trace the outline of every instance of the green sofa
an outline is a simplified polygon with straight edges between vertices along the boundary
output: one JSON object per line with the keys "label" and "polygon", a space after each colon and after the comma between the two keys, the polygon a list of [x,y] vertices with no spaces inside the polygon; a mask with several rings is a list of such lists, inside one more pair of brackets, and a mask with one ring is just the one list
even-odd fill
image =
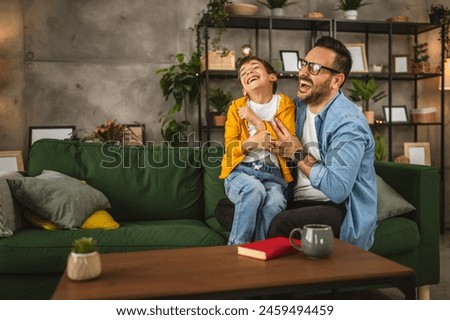
{"label": "green sofa", "polygon": [[[214,214],[217,202],[224,197],[223,181],[218,179],[222,150],[217,148],[205,148],[121,147],[74,141],[44,139],[36,142],[32,147],[29,157],[27,175],[37,177],[44,169],[57,171],[84,181],[104,193],[109,200],[112,208],[108,210],[121,227],[114,230],[66,230],[48,231],[40,229],[24,222],[24,226],[12,236],[0,238],[0,299],[49,299],[65,267],[73,240],[82,236],[91,236],[97,239],[101,253],[175,248],[184,247],[225,245],[228,233],[217,221]],[[376,164],[377,172],[417,208],[416,212],[400,217],[390,218],[380,222],[372,251],[412,267],[416,270],[417,286],[439,283],[438,215],[439,211],[439,176],[437,170],[431,167],[415,166],[381,162]]]}

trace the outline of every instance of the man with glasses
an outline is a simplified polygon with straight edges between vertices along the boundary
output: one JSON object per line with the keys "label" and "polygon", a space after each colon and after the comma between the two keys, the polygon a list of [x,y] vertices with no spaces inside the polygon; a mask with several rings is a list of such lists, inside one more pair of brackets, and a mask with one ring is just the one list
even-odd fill
{"label": "man with glasses", "polygon": [[354,103],[345,97],[341,89],[350,72],[352,64],[351,54],[340,41],[327,36],[319,39],[303,60],[298,61],[299,81],[296,103],[296,135],[291,135],[284,125],[275,118],[278,128],[274,127],[278,137],[276,145],[280,154],[291,159],[297,167],[297,179],[294,189],[293,201],[289,202],[288,209],[275,217],[270,226],[268,236],[289,236],[291,229],[308,224],[326,224],[331,226],[336,237],[367,250],[371,247],[377,222],[376,203],[377,199],[374,163],[374,139],[367,121]]}

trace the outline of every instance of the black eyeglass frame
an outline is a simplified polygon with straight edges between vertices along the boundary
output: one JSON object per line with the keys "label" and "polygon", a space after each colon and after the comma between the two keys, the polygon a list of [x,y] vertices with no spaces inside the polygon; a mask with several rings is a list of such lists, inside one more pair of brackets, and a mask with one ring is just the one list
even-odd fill
{"label": "black eyeglass frame", "polygon": [[[301,70],[306,67],[308,67],[308,72],[313,75],[317,75],[320,73],[321,69],[324,69],[332,73],[338,74],[343,73],[339,71],[325,66],[322,66],[321,64],[313,62],[308,62],[307,60],[300,58],[299,58],[297,67],[298,67],[299,70]],[[316,73],[311,72],[311,70],[315,70],[313,68],[313,66],[319,66],[319,67]],[[303,65],[303,62],[306,63],[304,67]]]}

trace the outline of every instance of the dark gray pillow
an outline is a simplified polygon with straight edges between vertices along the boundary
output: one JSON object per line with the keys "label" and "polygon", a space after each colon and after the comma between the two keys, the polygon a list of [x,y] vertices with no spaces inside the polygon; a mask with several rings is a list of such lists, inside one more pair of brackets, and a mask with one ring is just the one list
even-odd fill
{"label": "dark gray pillow", "polygon": [[384,219],[404,214],[415,210],[415,207],[406,200],[394,189],[381,178],[377,174],[376,178],[377,182],[377,203],[378,221],[384,220]]}
{"label": "dark gray pillow", "polygon": [[96,211],[112,207],[105,195],[100,191],[79,180],[55,171],[45,170],[41,175],[34,177],[24,177],[11,179],[7,179],[10,188],[13,195],[22,205],[43,218],[51,221],[65,229],[74,229],[79,228],[82,224],[90,215]]}
{"label": "dark gray pillow", "polygon": [[12,195],[8,184],[6,178],[19,178],[23,176],[15,171],[4,171],[0,173],[0,237],[7,237],[12,236],[15,231],[21,228],[22,222],[21,216],[22,214],[19,204],[15,200]]}

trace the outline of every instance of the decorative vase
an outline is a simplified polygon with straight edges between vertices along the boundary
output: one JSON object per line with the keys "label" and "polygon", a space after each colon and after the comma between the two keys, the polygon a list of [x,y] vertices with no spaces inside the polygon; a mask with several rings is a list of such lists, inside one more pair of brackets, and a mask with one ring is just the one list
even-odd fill
{"label": "decorative vase", "polygon": [[77,281],[93,279],[97,277],[101,274],[101,262],[99,253],[96,250],[95,252],[85,253],[77,253],[71,252],[68,257],[67,266],[67,276],[72,280],[77,280]]}
{"label": "decorative vase", "polygon": [[423,62],[417,62],[413,64],[413,72],[416,73],[429,73],[430,71],[430,64],[431,63],[422,61]]}
{"label": "decorative vase", "polygon": [[272,16],[283,16],[284,14],[284,8],[272,8],[271,11]]}
{"label": "decorative vase", "polygon": [[373,124],[374,123],[375,115],[374,111],[364,111],[364,115],[365,115],[367,120],[369,124]]}
{"label": "decorative vase", "polygon": [[348,11],[344,11],[344,18],[348,20],[357,20],[358,12],[357,10],[346,10]]}
{"label": "decorative vase", "polygon": [[213,115],[213,122],[215,126],[223,126],[225,125],[226,117],[227,116],[221,115]]}

